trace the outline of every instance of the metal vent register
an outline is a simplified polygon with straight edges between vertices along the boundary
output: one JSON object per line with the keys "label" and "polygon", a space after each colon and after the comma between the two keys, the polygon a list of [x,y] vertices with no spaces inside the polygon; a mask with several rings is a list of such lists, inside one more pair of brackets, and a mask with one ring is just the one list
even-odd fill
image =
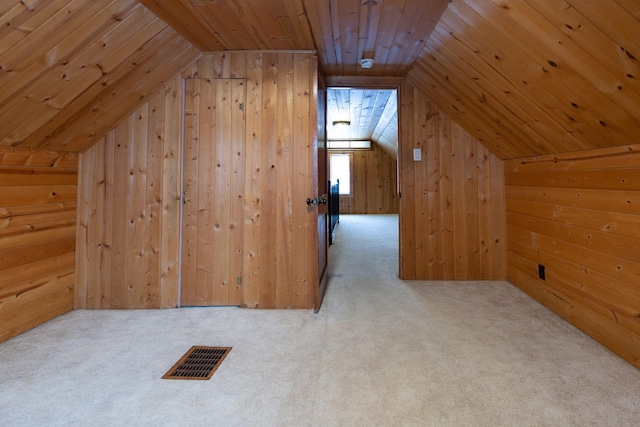
{"label": "metal vent register", "polygon": [[194,346],[161,378],[166,379],[199,380],[209,380],[216,370],[230,351],[232,347],[214,347]]}

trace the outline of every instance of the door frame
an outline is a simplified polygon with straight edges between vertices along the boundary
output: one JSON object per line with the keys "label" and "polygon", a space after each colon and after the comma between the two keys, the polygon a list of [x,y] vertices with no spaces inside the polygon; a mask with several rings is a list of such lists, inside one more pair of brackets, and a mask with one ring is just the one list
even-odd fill
{"label": "door frame", "polygon": [[316,88],[316,103],[318,108],[316,109],[318,128],[315,140],[314,151],[314,191],[319,199],[324,199],[325,203],[320,205],[315,210],[315,220],[318,237],[316,245],[318,252],[317,286],[312,294],[314,312],[319,312],[328,285],[329,259],[328,255],[329,241],[329,224],[328,205],[326,201],[329,197],[328,176],[327,134],[326,130],[327,124],[327,85],[318,68]]}
{"label": "door frame", "polygon": [[406,80],[401,77],[349,76],[331,76],[327,78],[327,89],[336,88],[377,89],[385,89],[396,90],[397,102],[398,136],[398,152],[396,162],[396,182],[398,199],[398,228],[398,274],[402,278],[402,243],[404,238],[403,231],[403,201],[401,191],[401,182],[402,174],[400,173],[402,166],[401,158],[402,146],[402,112],[401,84]]}

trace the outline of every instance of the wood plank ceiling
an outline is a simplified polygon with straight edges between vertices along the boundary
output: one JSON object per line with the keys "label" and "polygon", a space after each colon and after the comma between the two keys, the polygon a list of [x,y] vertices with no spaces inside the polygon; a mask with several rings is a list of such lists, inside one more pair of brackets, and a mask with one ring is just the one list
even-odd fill
{"label": "wood plank ceiling", "polygon": [[[355,141],[378,140],[381,134],[397,114],[397,98],[395,90],[381,89],[337,88],[327,90],[327,109],[330,113],[328,121],[327,134],[328,140],[348,140]],[[342,122],[349,122],[348,127],[339,124],[333,125],[333,121]]]}
{"label": "wood plank ceiling", "polygon": [[[447,5],[449,0],[227,0],[139,0],[178,31],[202,51],[250,49],[318,50],[320,63],[326,75],[398,76],[404,77],[415,61]],[[359,60],[364,57],[373,58],[376,64],[373,68],[366,70],[358,66]]]}
{"label": "wood plank ceiling", "polygon": [[634,144],[640,142],[640,4],[634,0],[597,1],[589,0],[454,0],[449,5],[416,63],[407,76],[409,82],[423,91],[443,109],[483,142],[489,149],[503,159]]}
{"label": "wood plank ceiling", "polygon": [[[353,76],[359,79],[405,77],[502,159],[634,144],[640,141],[640,7],[636,0],[385,0],[109,0],[5,0],[0,7],[0,144],[82,151],[139,104],[152,91],[207,50],[301,50],[316,49],[325,76]],[[376,62],[369,71],[358,67],[358,59],[371,56]]]}
{"label": "wood plank ceiling", "polygon": [[83,151],[127,115],[161,84],[198,58],[202,54],[153,13],[134,0],[93,1],[89,0],[24,0],[0,2],[0,144],[5,145],[72,151]]}

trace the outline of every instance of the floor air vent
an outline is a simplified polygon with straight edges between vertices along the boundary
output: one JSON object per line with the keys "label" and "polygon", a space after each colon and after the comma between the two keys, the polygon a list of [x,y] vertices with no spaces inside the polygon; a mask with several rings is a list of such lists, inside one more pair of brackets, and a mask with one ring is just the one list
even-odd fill
{"label": "floor air vent", "polygon": [[194,346],[161,378],[166,379],[199,380],[209,380],[216,370],[230,351],[232,347],[214,347]]}

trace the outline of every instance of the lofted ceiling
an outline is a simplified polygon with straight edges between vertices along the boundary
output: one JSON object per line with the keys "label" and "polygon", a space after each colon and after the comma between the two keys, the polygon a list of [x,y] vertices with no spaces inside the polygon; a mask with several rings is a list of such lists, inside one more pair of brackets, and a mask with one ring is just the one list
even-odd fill
{"label": "lofted ceiling", "polygon": [[[195,0],[139,0],[202,51],[230,50],[317,50],[322,68],[326,75],[398,76],[404,77],[417,58],[450,0]],[[361,69],[358,64],[361,58],[373,58],[376,64],[370,69]]]}
{"label": "lofted ceiling", "polygon": [[444,13],[419,58],[407,76],[407,80],[422,91],[502,159],[636,144],[640,139],[640,1],[629,0],[453,0]]}
{"label": "lofted ceiling", "polygon": [[[327,109],[328,113],[327,136],[328,141],[374,141],[395,158],[397,157],[397,91],[393,89],[330,88],[327,91]],[[344,125],[345,121],[349,125]]]}
{"label": "lofted ceiling", "polygon": [[0,2],[0,144],[6,145],[72,151],[83,151],[130,113],[155,90],[201,56],[201,52],[154,14],[135,0],[16,0]]}
{"label": "lofted ceiling", "polygon": [[[406,78],[502,159],[640,143],[640,3],[636,0],[125,0],[0,0],[0,144],[79,151],[87,148],[166,81],[210,50],[317,50],[323,73],[328,77],[352,76],[351,82],[365,84],[387,78]],[[386,113],[379,117],[390,118],[386,126],[366,125],[373,139],[380,141],[398,119]],[[369,70],[358,67],[358,59],[372,57],[375,65]]]}

